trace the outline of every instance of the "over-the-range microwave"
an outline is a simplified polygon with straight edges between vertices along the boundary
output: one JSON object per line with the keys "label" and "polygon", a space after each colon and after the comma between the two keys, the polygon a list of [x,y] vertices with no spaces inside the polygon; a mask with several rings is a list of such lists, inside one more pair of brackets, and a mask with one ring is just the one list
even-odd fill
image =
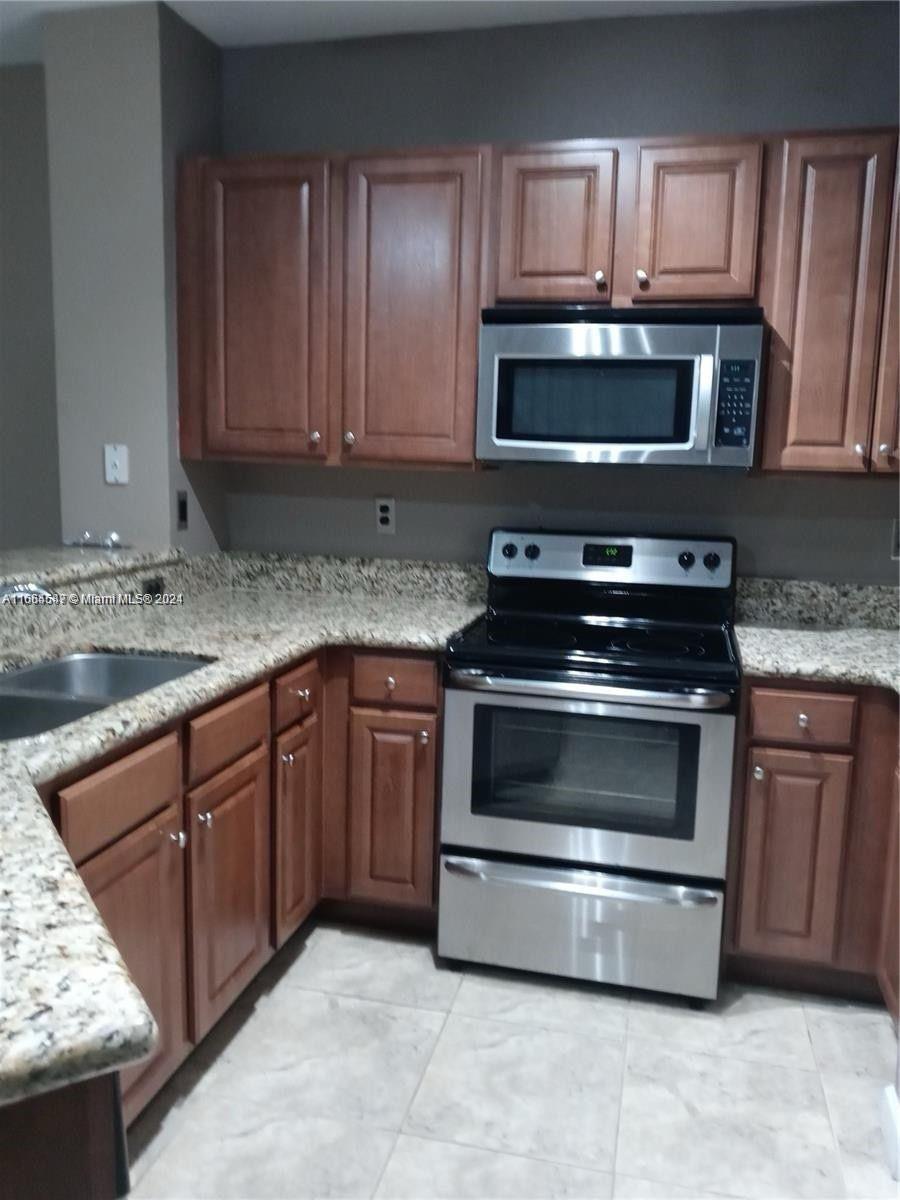
{"label": "over-the-range microwave", "polygon": [[476,457],[485,462],[541,461],[592,464],[664,464],[749,468],[753,462],[764,337],[760,308],[603,309],[586,305],[507,305],[483,310],[479,346]]}

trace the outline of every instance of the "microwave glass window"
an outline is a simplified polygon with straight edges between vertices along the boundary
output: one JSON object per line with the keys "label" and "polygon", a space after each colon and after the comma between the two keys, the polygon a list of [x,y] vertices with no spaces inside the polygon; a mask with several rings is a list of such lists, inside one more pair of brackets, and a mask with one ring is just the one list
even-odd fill
{"label": "microwave glass window", "polygon": [[695,359],[655,360],[651,363],[632,360],[589,360],[585,361],[501,358],[498,362],[497,434],[501,439],[542,442],[685,444],[689,439],[694,386]]}
{"label": "microwave glass window", "polygon": [[484,704],[475,707],[474,727],[472,813],[482,816],[569,825],[688,840],[694,835],[700,735],[697,724],[601,717]]}

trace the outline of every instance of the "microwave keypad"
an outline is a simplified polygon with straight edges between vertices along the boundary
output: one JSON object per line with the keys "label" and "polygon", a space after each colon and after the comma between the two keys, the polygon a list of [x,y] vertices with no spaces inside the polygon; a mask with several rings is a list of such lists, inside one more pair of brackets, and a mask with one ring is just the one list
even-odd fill
{"label": "microwave keypad", "polygon": [[754,360],[723,359],[720,363],[715,438],[715,445],[745,447],[749,445],[752,420],[755,371],[756,365]]}

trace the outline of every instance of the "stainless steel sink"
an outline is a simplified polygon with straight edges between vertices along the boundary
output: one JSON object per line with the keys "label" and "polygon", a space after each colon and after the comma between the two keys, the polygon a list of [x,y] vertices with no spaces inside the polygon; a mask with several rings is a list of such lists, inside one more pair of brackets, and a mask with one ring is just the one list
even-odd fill
{"label": "stainless steel sink", "polygon": [[109,703],[133,696],[187,674],[209,664],[207,660],[183,656],[159,657],[146,655],[99,652],[84,652],[27,666],[0,676],[0,693],[16,692],[39,693]]}
{"label": "stainless steel sink", "polygon": [[38,696],[23,694],[0,694],[0,741],[30,736],[51,730],[105,707],[108,702],[83,700],[64,697]]}

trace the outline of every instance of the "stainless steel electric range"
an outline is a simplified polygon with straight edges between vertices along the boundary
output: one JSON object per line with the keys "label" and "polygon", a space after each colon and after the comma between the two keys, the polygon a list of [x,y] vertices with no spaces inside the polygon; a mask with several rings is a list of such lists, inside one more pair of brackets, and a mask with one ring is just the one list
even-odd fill
{"label": "stainless steel electric range", "polygon": [[711,999],[717,992],[740,663],[732,628],[736,547],[731,539],[614,536],[495,530],[488,556],[488,612],[449,642],[446,653],[438,954],[447,957]]}

